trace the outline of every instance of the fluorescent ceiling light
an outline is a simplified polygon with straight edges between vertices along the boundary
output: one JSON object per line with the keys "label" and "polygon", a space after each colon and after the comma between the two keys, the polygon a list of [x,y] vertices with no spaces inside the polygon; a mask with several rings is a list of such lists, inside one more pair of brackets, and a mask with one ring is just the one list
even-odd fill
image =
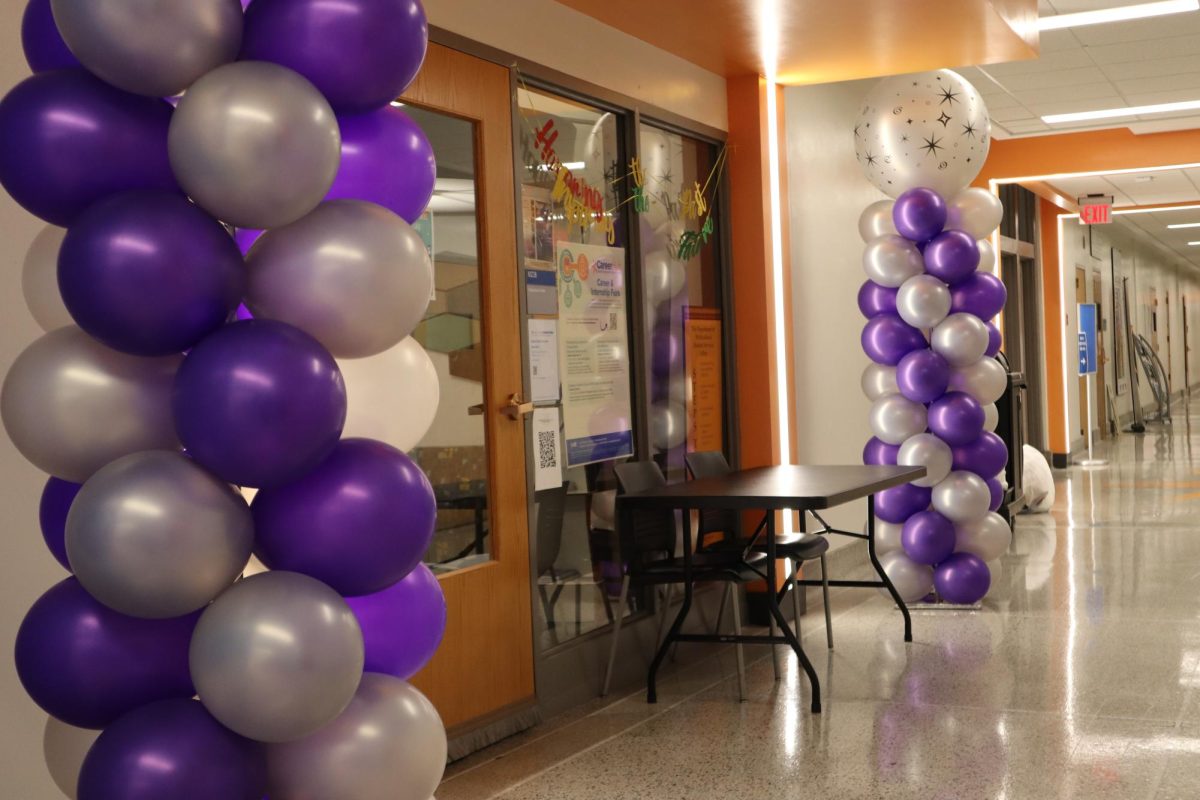
{"label": "fluorescent ceiling light", "polygon": [[1042,17],[1037,20],[1038,30],[1050,30],[1084,26],[1145,18],[1200,10],[1200,0],[1166,0],[1162,2],[1153,2],[1112,8]]}
{"label": "fluorescent ceiling light", "polygon": [[1187,101],[1140,106],[1132,106],[1108,109],[1060,114],[1045,115],[1041,117],[1044,123],[1051,124],[1096,120],[1185,111],[1200,110],[1200,100]]}
{"label": "fluorescent ceiling light", "polygon": [[1174,229],[1193,228],[1200,227],[1200,221],[1195,223],[1168,224],[1167,229]]}
{"label": "fluorescent ceiling light", "polygon": [[1189,246],[1200,246],[1200,241],[1193,241],[1188,243]]}

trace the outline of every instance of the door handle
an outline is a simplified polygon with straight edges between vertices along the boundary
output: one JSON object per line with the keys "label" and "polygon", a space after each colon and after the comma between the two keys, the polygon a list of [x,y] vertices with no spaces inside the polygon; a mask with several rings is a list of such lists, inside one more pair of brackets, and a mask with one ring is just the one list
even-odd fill
{"label": "door handle", "polygon": [[513,393],[509,398],[505,405],[501,407],[500,411],[514,421],[518,420],[522,417],[533,412],[534,408],[533,403],[523,401],[520,393]]}

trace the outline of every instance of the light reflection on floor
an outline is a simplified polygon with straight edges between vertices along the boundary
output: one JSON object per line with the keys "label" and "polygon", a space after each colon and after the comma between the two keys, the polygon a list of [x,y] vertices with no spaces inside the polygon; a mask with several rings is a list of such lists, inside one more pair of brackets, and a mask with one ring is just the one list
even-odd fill
{"label": "light reflection on floor", "polygon": [[497,797],[513,800],[597,798],[823,797],[840,798],[1200,798],[1200,465],[1193,463],[1190,418],[1179,408],[1174,428],[1153,425],[1145,436],[1127,435],[1096,453],[1112,460],[1107,468],[1056,473],[1058,500],[1051,514],[1023,515],[981,612],[925,611],[914,617],[915,643],[903,645],[901,619],[886,601],[870,592],[841,592],[834,597],[836,650],[825,651],[819,593],[812,592],[802,633],[823,682],[825,714],[810,715],[794,658],[787,658],[779,683],[761,651],[750,667],[750,701],[738,704],[731,652],[721,652],[662,681],[658,706],[647,706],[641,692],[582,708],[453,766],[437,796],[442,800]]}

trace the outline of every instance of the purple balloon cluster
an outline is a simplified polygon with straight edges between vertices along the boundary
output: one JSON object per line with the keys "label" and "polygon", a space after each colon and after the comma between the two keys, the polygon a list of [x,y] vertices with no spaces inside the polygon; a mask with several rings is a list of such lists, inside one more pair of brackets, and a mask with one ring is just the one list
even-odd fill
{"label": "purple balloon cluster", "polygon": [[[59,0],[28,0],[21,29],[23,50],[34,73],[0,100],[0,185],[31,214],[68,229],[56,262],[61,300],[80,329],[103,346],[104,363],[40,363],[44,407],[83,409],[70,427],[101,444],[112,458],[134,458],[147,440],[98,412],[113,385],[137,394],[140,364],[182,354],[171,393],[140,397],[160,404],[191,467],[225,484],[259,489],[248,511],[238,493],[232,502],[254,521],[254,553],[270,571],[301,573],[321,581],[364,644],[358,658],[366,670],[407,680],[431,660],[446,626],[446,606],[439,583],[421,561],[436,527],[436,501],[428,478],[406,454],[379,441],[341,438],[348,400],[338,364],[323,344],[296,326],[237,313],[247,293],[247,265],[229,226],[186,196],[168,149],[175,104],[115,87],[94,66],[95,43],[115,32],[63,24]],[[89,494],[90,473],[49,477],[40,502],[41,530],[51,554],[73,574],[49,590],[29,610],[16,637],[16,668],[28,693],[48,714],[70,725],[104,730],[82,764],[77,793],[82,800],[149,800],[153,798],[253,800],[293,796],[267,779],[269,748],[238,733],[201,691],[193,634],[224,593],[189,614],[164,619],[117,612],[89,593],[82,567],[105,543],[78,546],[73,505]],[[422,214],[433,192],[436,172],[431,145],[413,119],[391,103],[414,79],[424,59],[429,34],[420,0],[254,0],[230,35],[239,61],[280,64],[314,85],[337,115],[342,157],[326,199],[365,199],[411,222]],[[61,425],[17,438],[25,417],[39,410],[17,408],[18,382],[5,380],[3,423],[20,448],[33,435],[65,437],[42,443],[66,464],[84,463]],[[197,0],[158,10],[176,40],[215,35],[192,24],[198,14],[228,15],[227,0]],[[153,535],[171,532],[172,486],[161,505],[141,507]],[[102,54],[135,72],[166,56],[159,49]],[[168,547],[138,553],[146,570],[189,555]],[[260,635],[295,638],[306,632],[266,619]],[[285,669],[256,678],[285,692],[294,676]],[[386,749],[373,746],[378,773],[392,768]],[[363,791],[347,785],[333,793],[351,800]],[[71,369],[88,380],[71,383],[60,378]],[[228,132],[214,127],[209,138],[223,142]],[[412,791],[426,799],[432,787],[416,785]],[[295,730],[295,737],[322,735],[318,730]]]}
{"label": "purple balloon cluster", "polygon": [[943,601],[970,604],[982,599],[990,585],[990,571],[974,543],[980,522],[999,508],[1003,498],[1002,475],[1008,459],[1007,446],[993,431],[996,421],[995,405],[1005,388],[1003,369],[994,358],[1000,348],[1000,332],[990,321],[1002,310],[1007,295],[1000,279],[980,267],[980,245],[971,233],[946,227],[951,216],[944,198],[928,188],[915,188],[901,194],[892,205],[892,224],[906,245],[894,238],[868,249],[864,264],[869,276],[893,276],[889,263],[877,254],[915,248],[921,255],[922,273],[901,272],[889,287],[868,279],[858,293],[858,306],[867,321],[862,334],[862,347],[871,361],[862,383],[872,403],[871,422],[874,435],[863,450],[864,463],[925,467],[926,478],[882,492],[876,497],[876,519],[899,529],[899,548],[883,555],[885,569],[907,601],[919,600],[935,587]]}

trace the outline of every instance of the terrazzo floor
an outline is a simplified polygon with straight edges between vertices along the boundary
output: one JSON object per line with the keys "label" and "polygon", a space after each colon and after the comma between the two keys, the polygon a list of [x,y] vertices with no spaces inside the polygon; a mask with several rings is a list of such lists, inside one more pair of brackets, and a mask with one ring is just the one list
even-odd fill
{"label": "terrazzo floor", "polygon": [[835,650],[826,650],[819,592],[810,591],[803,640],[822,680],[824,713],[813,716],[795,658],[780,651],[782,678],[777,682],[765,650],[748,650],[748,701],[739,704],[732,651],[715,647],[712,656],[661,678],[659,704],[647,706],[642,690],[586,705],[451,766],[437,800],[534,800],[782,797],[968,799],[1065,798],[1200,798],[1200,463],[1200,408],[1200,402],[1177,410],[1173,426],[1154,425],[1142,436],[1124,435],[1097,452],[1111,460],[1106,468],[1056,472],[1057,502],[1051,514],[1019,516],[1013,542],[981,611],[916,611],[913,644],[903,644],[900,614],[874,591],[837,591],[833,597]]}

